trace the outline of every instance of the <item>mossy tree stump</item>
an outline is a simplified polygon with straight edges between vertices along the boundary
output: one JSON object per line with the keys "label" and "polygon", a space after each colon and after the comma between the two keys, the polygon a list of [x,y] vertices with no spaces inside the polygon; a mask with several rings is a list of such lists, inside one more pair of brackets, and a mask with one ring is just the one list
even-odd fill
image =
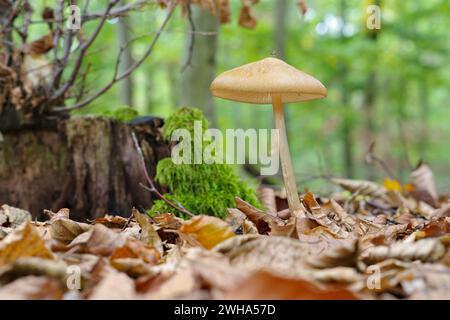
{"label": "mossy tree stump", "polygon": [[139,183],[145,181],[132,140],[131,133],[134,129],[141,144],[151,177],[155,175],[156,162],[160,159],[169,155],[169,149],[159,136],[159,129],[163,121],[157,118],[139,125],[133,126],[107,118],[89,117],[77,117],[62,122],[51,128],[22,129],[3,133],[3,139],[0,143],[0,204],[4,203],[28,210],[35,216],[41,216],[43,209],[57,210],[63,207],[69,207],[75,219],[92,219],[107,213],[129,216],[131,207],[149,208],[152,202],[152,195],[140,187]]}

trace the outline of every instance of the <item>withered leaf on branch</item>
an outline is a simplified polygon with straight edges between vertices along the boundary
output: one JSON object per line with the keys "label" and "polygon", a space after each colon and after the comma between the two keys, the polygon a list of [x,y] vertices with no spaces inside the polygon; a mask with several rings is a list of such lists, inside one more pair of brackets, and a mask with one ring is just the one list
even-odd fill
{"label": "withered leaf on branch", "polygon": [[250,6],[245,5],[243,6],[242,6],[239,17],[239,25],[245,28],[252,29],[254,29],[255,28],[257,23],[255,19],[252,15]]}

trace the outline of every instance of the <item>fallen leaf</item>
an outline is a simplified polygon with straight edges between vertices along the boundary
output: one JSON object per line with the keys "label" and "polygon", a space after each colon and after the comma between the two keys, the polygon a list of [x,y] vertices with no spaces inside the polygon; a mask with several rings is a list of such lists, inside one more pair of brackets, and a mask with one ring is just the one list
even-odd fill
{"label": "fallen leaf", "polygon": [[389,246],[378,246],[369,248],[362,252],[360,259],[366,263],[371,264],[388,259],[396,259],[406,261],[420,260],[425,262],[430,261],[430,262],[435,261],[442,257],[445,253],[445,247],[438,239],[428,238],[411,243],[405,242],[396,242]]}
{"label": "fallen leaf", "polygon": [[70,243],[68,247],[71,248],[77,247],[80,252],[97,254],[98,255],[107,256],[111,255],[114,250],[125,245],[127,238],[123,234],[117,233],[100,224],[96,224],[88,231],[81,234],[77,237]]}
{"label": "fallen leaf", "polygon": [[94,287],[89,297],[90,300],[127,300],[136,299],[136,294],[135,290],[134,281],[124,273],[118,271],[111,267],[108,267],[99,283]]}
{"label": "fallen leaf", "polygon": [[220,298],[225,299],[232,299],[243,300],[247,299],[258,300],[283,299],[322,300],[332,300],[336,299],[345,300],[349,300],[358,299],[356,295],[347,289],[336,286],[320,286],[313,282],[300,279],[295,280],[281,277],[265,272],[259,272],[246,279],[239,285],[226,293]]}
{"label": "fallen leaf", "polygon": [[207,249],[211,249],[212,248],[219,243],[227,239],[235,236],[231,228],[227,223],[220,219],[216,217],[201,215],[192,218],[184,223],[180,230],[182,233],[187,234],[191,236],[203,246]]}
{"label": "fallen leaf", "polygon": [[417,199],[425,202],[436,208],[439,206],[438,199],[438,195],[436,189],[433,173],[429,166],[425,164],[419,164],[419,166],[411,173],[410,178],[410,182],[414,187],[413,196]]}
{"label": "fallen leaf", "polygon": [[57,280],[43,276],[25,276],[14,281],[0,288],[0,300],[36,300],[51,299],[49,300],[61,299],[63,295],[63,290],[60,283]]}
{"label": "fallen leaf", "polygon": [[47,215],[51,217],[50,222],[49,220],[50,226],[49,228],[51,237],[55,240],[63,242],[68,243],[74,239],[79,235],[87,231],[91,228],[91,225],[84,223],[74,221],[69,218],[69,209],[64,208],[55,213],[48,210],[43,210]]}
{"label": "fallen leaf", "polygon": [[5,204],[0,207],[0,227],[16,228],[22,224],[27,221],[31,221],[31,215],[28,211],[13,207],[12,207]]}
{"label": "fallen leaf", "polygon": [[150,220],[148,216],[142,214],[134,208],[133,210],[133,215],[141,228],[141,234],[140,239],[143,243],[153,247],[159,252],[160,256],[162,256],[164,251],[161,239]]}
{"label": "fallen leaf", "polygon": [[0,267],[6,264],[11,263],[22,257],[41,257],[47,259],[54,259],[54,255],[46,245],[44,241],[40,236],[38,230],[28,222],[27,222],[10,233],[4,239],[0,241]]}
{"label": "fallen leaf", "polygon": [[123,246],[115,248],[112,252],[110,258],[112,260],[124,258],[138,258],[148,264],[156,264],[160,258],[160,253],[152,246],[147,245],[135,239],[129,238]]}

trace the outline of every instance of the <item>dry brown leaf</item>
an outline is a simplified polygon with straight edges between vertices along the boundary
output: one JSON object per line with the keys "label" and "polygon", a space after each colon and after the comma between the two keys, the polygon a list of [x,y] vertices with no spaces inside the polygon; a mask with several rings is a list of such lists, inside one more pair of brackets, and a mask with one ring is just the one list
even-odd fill
{"label": "dry brown leaf", "polygon": [[137,258],[141,259],[146,263],[151,264],[155,264],[159,261],[160,257],[160,253],[153,247],[145,244],[133,238],[129,238],[123,246],[115,248],[110,257],[111,260],[119,259],[124,258]]}
{"label": "dry brown leaf", "polygon": [[97,254],[98,255],[107,256],[111,255],[114,250],[125,245],[127,238],[123,234],[117,233],[100,224],[95,224],[90,230],[86,232],[81,234],[77,237],[69,244],[69,248],[77,247],[80,252]]}
{"label": "dry brown leaf", "polygon": [[155,248],[159,253],[160,256],[162,256],[164,251],[161,239],[158,233],[153,225],[150,221],[149,217],[140,213],[140,212],[133,208],[133,215],[140,226],[142,231],[141,230],[140,240],[144,243]]}
{"label": "dry brown leaf", "polygon": [[57,280],[43,276],[26,276],[21,278],[20,278],[9,284],[0,288],[0,300],[28,300],[47,299],[54,300],[63,298],[63,290],[60,283]]}
{"label": "dry brown leaf", "polygon": [[345,212],[339,205],[337,202],[330,202],[322,207],[319,204],[315,199],[314,195],[310,192],[307,192],[304,196],[302,201],[308,211],[312,214],[311,217],[313,219],[319,224],[324,227],[328,229],[335,237],[343,239],[347,238],[351,235],[349,232],[353,230],[355,224],[355,220],[351,218]]}
{"label": "dry brown leaf", "polygon": [[135,258],[118,258],[111,260],[111,265],[116,269],[121,272],[125,273],[131,277],[136,278],[143,276],[150,275],[148,274],[153,274],[151,267],[147,264],[141,259]]}
{"label": "dry brown leaf", "polygon": [[21,225],[26,221],[31,221],[31,215],[28,211],[13,207],[12,207],[5,204],[0,207],[0,227],[15,228],[16,228]]}
{"label": "dry brown leaf", "polygon": [[51,260],[46,259],[37,257],[25,257],[19,259],[0,268],[0,285],[4,285],[17,279],[18,278],[29,275],[41,276],[45,276],[56,279],[60,281],[64,281],[67,275],[67,266],[64,262]]}
{"label": "dry brown leaf", "polygon": [[313,300],[352,299],[357,299],[356,295],[350,291],[342,287],[334,286],[320,286],[313,282],[299,279],[295,280],[281,277],[265,272],[258,272],[242,282],[240,285],[223,295],[222,299],[253,299],[257,300],[276,299],[304,299]]}
{"label": "dry brown leaf", "polygon": [[200,215],[192,218],[184,223],[180,230],[183,233],[191,236],[203,246],[207,249],[210,249],[221,242],[227,239],[235,236],[231,228],[227,223],[220,219],[216,217],[210,216]]}
{"label": "dry brown leaf", "polygon": [[265,187],[259,187],[257,191],[258,198],[266,210],[270,212],[275,213],[277,212],[276,200],[275,195],[275,191],[273,188]]}
{"label": "dry brown leaf", "polygon": [[54,255],[46,245],[44,241],[41,237],[37,229],[28,222],[27,222],[7,235],[3,240],[0,241],[0,267],[6,264],[11,263],[22,257],[41,257],[47,259],[54,259]]}
{"label": "dry brown leaf", "polygon": [[344,241],[332,242],[328,248],[321,253],[316,255],[309,256],[306,260],[309,265],[315,268],[319,268],[321,269],[325,268],[344,267],[352,267],[356,265],[357,257],[358,253],[357,242],[356,240],[350,240]]}
{"label": "dry brown leaf", "polygon": [[239,234],[258,234],[258,231],[254,223],[249,220],[243,212],[238,209],[234,208],[228,208],[227,210],[228,214],[225,220],[231,227],[234,233]]}
{"label": "dry brown leaf", "polygon": [[257,23],[255,19],[252,15],[250,6],[243,5],[245,6],[242,6],[239,17],[239,25],[245,28],[252,29],[254,29],[255,28]]}
{"label": "dry brown leaf", "polygon": [[376,198],[379,197],[383,197],[386,193],[386,189],[382,186],[376,183],[370,181],[362,180],[355,180],[339,178],[331,178],[332,182],[353,193],[356,193],[360,195],[371,196]]}
{"label": "dry brown leaf", "polygon": [[[332,241],[315,237],[309,237],[304,235],[301,240],[284,237],[247,235],[245,236],[238,236],[225,241],[214,248],[214,250],[227,256],[232,264],[240,268],[251,271],[265,270],[273,273],[292,278],[302,278],[310,274],[312,266],[307,263],[309,257],[320,255],[329,248],[336,247],[342,244],[342,240],[334,240]],[[334,262],[339,261],[347,261],[349,257],[352,253],[344,252],[345,257],[340,257],[338,253],[334,256],[329,255],[328,260],[323,260],[334,266],[330,261]],[[343,253],[343,251],[338,252]]]}
{"label": "dry brown leaf", "polygon": [[439,206],[438,197],[435,184],[433,173],[429,166],[425,164],[421,164],[410,174],[410,183],[414,186],[412,193],[415,199],[423,201],[436,208]]}
{"label": "dry brown leaf", "polygon": [[68,243],[74,239],[79,235],[89,230],[91,226],[87,224],[74,221],[69,219],[69,209],[64,208],[55,213],[48,210],[43,210],[47,215],[51,217],[50,222],[49,220],[50,226],[49,228],[51,237],[55,240],[63,242]]}
{"label": "dry brown leaf", "polygon": [[53,48],[53,35],[54,34],[50,33],[46,35],[45,35],[38,39],[26,44],[22,47],[22,51],[27,54],[37,55],[41,55],[46,53]]}
{"label": "dry brown leaf", "polygon": [[430,261],[430,262],[435,261],[442,257],[445,253],[445,246],[437,239],[430,238],[411,243],[405,242],[398,242],[388,246],[378,246],[369,248],[362,252],[360,259],[369,265],[387,259],[396,259],[406,261],[420,260],[425,262]]}
{"label": "dry brown leaf", "polygon": [[130,278],[124,273],[118,271],[111,267],[107,267],[103,272],[105,273],[100,281],[93,289],[89,297],[90,300],[127,300],[136,299],[137,297],[135,290],[134,281]]}
{"label": "dry brown leaf", "polygon": [[102,224],[109,228],[117,228],[121,229],[125,227],[128,223],[130,221],[126,218],[120,216],[116,216],[106,215],[103,217],[99,217],[94,220],[95,225],[96,224]]}

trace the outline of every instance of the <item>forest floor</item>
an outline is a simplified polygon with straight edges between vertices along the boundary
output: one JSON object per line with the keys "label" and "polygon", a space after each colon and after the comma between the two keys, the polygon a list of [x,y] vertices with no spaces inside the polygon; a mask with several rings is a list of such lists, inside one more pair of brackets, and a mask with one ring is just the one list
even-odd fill
{"label": "forest floor", "polygon": [[[0,209],[0,299],[171,299],[178,298],[203,299],[450,299],[450,202],[447,196],[437,196],[431,170],[427,165],[421,165],[411,175],[410,183],[402,186],[395,180],[386,180],[383,186],[374,182],[340,179],[331,180],[346,190],[326,197],[316,197],[309,192],[301,196],[304,211],[300,217],[292,217],[287,210],[279,212],[258,210],[240,199],[236,198],[236,208],[230,208],[226,219],[202,215],[184,221],[168,212],[151,217],[134,209],[129,218],[107,215],[93,221],[79,222],[71,220],[69,209],[62,209],[57,212],[45,211],[50,220],[44,222],[34,221],[27,211],[4,205]],[[275,195],[266,192],[262,203],[273,203]]]}

